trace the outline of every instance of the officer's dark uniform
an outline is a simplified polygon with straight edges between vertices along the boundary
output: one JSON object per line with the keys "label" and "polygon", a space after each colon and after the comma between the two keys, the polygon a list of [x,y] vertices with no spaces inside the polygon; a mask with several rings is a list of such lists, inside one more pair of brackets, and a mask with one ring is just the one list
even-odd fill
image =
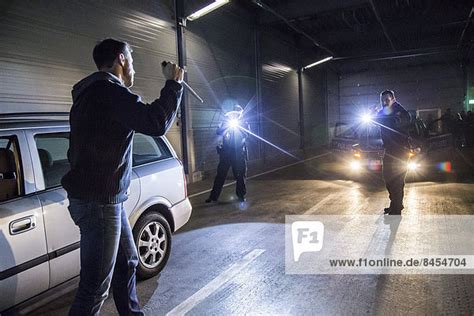
{"label": "officer's dark uniform", "polygon": [[[236,181],[236,194],[240,201],[244,201],[246,192],[245,178],[246,178],[248,156],[247,152],[246,139],[249,134],[238,127],[233,128],[229,126],[229,121],[227,121],[215,132],[223,137],[223,142],[222,146],[218,146],[217,149],[220,157],[217,169],[217,174],[215,178],[213,188],[207,202],[214,201],[216,202],[222,190],[229,168],[232,167],[233,174]],[[248,130],[249,128],[247,122],[244,127]]]}
{"label": "officer's dark uniform", "polygon": [[389,194],[390,202],[389,210],[385,210],[393,215],[400,215],[403,208],[403,202],[405,179],[407,171],[407,164],[409,156],[409,138],[408,133],[410,125],[410,115],[399,103],[395,102],[391,107],[385,106],[377,114],[375,119],[380,125],[380,131],[385,150],[385,154],[383,160],[383,177]]}

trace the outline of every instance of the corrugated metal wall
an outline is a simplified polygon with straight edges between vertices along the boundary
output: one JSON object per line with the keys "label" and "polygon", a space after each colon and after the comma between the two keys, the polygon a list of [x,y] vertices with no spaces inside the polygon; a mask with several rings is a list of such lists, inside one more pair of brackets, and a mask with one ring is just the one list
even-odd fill
{"label": "corrugated metal wall", "polygon": [[[298,79],[296,70],[297,68],[298,56],[297,51],[293,43],[285,36],[281,34],[262,32],[260,37],[261,47],[262,73],[262,131],[263,135],[267,140],[289,152],[298,151],[300,142],[299,127]],[[270,146],[264,146],[265,157],[278,157],[283,155],[281,152]]]}
{"label": "corrugated metal wall", "polygon": [[328,114],[327,118],[328,134],[328,139],[331,139],[334,135],[334,129],[337,123],[340,119],[339,94],[339,75],[335,71],[331,69],[327,69],[327,82],[328,104]]}
{"label": "corrugated metal wall", "polygon": [[[142,96],[143,100],[149,102],[158,96],[161,88],[164,84],[160,63],[163,59],[176,60],[175,33],[171,24],[169,8],[158,1],[78,1],[47,0],[43,1],[6,1],[3,5],[0,23],[0,108],[2,112],[35,111],[68,111],[71,105],[71,87],[82,78],[96,70],[92,57],[92,50],[97,41],[107,37],[112,37],[128,41],[134,49],[134,64],[137,74],[132,91]],[[179,129],[174,127],[168,135],[175,148],[179,148]]]}
{"label": "corrugated metal wall", "polygon": [[379,67],[363,72],[341,75],[339,82],[340,90],[340,109],[342,121],[350,122],[356,118],[357,114],[371,106],[379,104],[379,93],[386,89],[394,90],[398,101],[409,110],[437,108],[443,109],[450,108],[459,112],[462,108],[464,99],[463,78],[462,67],[454,62],[447,62],[438,64],[424,64],[401,67]]}
{"label": "corrugated metal wall", "polygon": [[323,67],[320,69],[309,69],[303,73],[304,105],[305,149],[319,147],[327,143],[328,133],[328,116],[332,106],[333,99],[333,93],[329,75],[328,70]]}
{"label": "corrugated metal wall", "polygon": [[[160,64],[161,60],[176,60],[176,43],[173,1],[126,1],[122,0],[82,1],[77,0],[67,1],[58,0],[18,1],[9,0],[1,2],[0,21],[0,112],[46,111],[69,111],[71,104],[70,88],[78,81],[96,70],[91,56],[94,45],[103,38],[112,37],[128,41],[134,49],[134,63],[137,77],[132,91],[142,96],[144,101],[152,102],[164,84]],[[214,172],[217,163],[215,130],[225,112],[235,104],[239,104],[246,108],[246,118],[255,132],[260,131],[263,137],[288,151],[296,151],[300,148],[297,69],[297,51],[288,35],[262,31],[258,45],[261,63],[261,125],[257,113],[257,60],[255,24],[257,19],[252,13],[232,2],[222,8],[193,22],[189,21],[185,33],[187,61],[188,81],[205,100],[202,105],[192,95],[187,95],[189,134],[190,172]],[[326,103],[322,76],[314,72],[303,76],[307,146],[315,146],[321,144],[324,137]],[[273,148],[266,145],[260,149],[259,141],[252,137],[250,141],[250,158],[255,163],[270,159],[278,159],[285,156]],[[177,122],[167,135],[177,152],[181,153],[180,138],[180,128]]]}
{"label": "corrugated metal wall", "polygon": [[[227,111],[231,110],[235,104],[241,105],[245,110],[245,119],[251,123],[252,130],[256,129],[256,78],[254,21],[252,15],[231,3],[216,12],[203,17],[196,21],[187,21],[186,44],[188,72],[188,79],[190,83],[206,102],[201,103],[191,96],[188,97],[188,105],[191,109],[190,128],[194,141],[194,147],[189,149],[194,160],[194,170],[206,172],[215,170],[218,158],[215,148],[217,141],[216,129]],[[249,151],[251,160],[257,159],[255,144],[251,139]]]}

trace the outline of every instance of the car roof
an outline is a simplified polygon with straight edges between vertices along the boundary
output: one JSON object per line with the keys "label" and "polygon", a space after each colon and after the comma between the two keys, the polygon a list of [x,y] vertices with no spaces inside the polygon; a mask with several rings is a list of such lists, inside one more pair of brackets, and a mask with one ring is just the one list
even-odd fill
{"label": "car roof", "polygon": [[69,112],[25,112],[21,113],[0,113],[0,130],[23,129],[37,128],[54,127],[64,127],[69,125]]}
{"label": "car roof", "polygon": [[[69,112],[26,112],[22,113],[0,113],[0,131],[24,130],[42,128],[48,128],[69,127]],[[176,153],[164,134],[163,136],[159,136],[165,143],[167,147],[171,150],[173,157],[177,157]]]}

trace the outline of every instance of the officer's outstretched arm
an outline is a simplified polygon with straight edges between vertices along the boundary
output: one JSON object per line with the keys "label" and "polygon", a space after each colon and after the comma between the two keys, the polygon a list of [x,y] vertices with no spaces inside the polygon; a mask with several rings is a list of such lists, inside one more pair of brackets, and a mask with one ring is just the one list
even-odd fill
{"label": "officer's outstretched arm", "polygon": [[397,129],[408,132],[408,130],[412,127],[412,123],[410,118],[410,114],[406,110],[402,110],[398,116],[397,117],[396,123]]}

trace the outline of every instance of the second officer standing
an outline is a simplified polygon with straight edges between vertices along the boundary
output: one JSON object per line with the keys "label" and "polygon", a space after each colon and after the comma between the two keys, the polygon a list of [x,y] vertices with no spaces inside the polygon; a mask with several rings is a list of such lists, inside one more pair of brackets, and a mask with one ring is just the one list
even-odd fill
{"label": "second officer standing", "polygon": [[250,130],[247,123],[242,122],[243,108],[236,104],[233,111],[226,113],[224,121],[217,130],[217,134],[223,137],[222,144],[216,148],[219,155],[219,162],[212,190],[209,197],[205,202],[208,203],[218,200],[225,182],[229,168],[232,167],[233,174],[236,181],[236,194],[240,202],[245,202],[246,187],[245,183],[248,155],[246,141],[248,134],[245,130]]}

